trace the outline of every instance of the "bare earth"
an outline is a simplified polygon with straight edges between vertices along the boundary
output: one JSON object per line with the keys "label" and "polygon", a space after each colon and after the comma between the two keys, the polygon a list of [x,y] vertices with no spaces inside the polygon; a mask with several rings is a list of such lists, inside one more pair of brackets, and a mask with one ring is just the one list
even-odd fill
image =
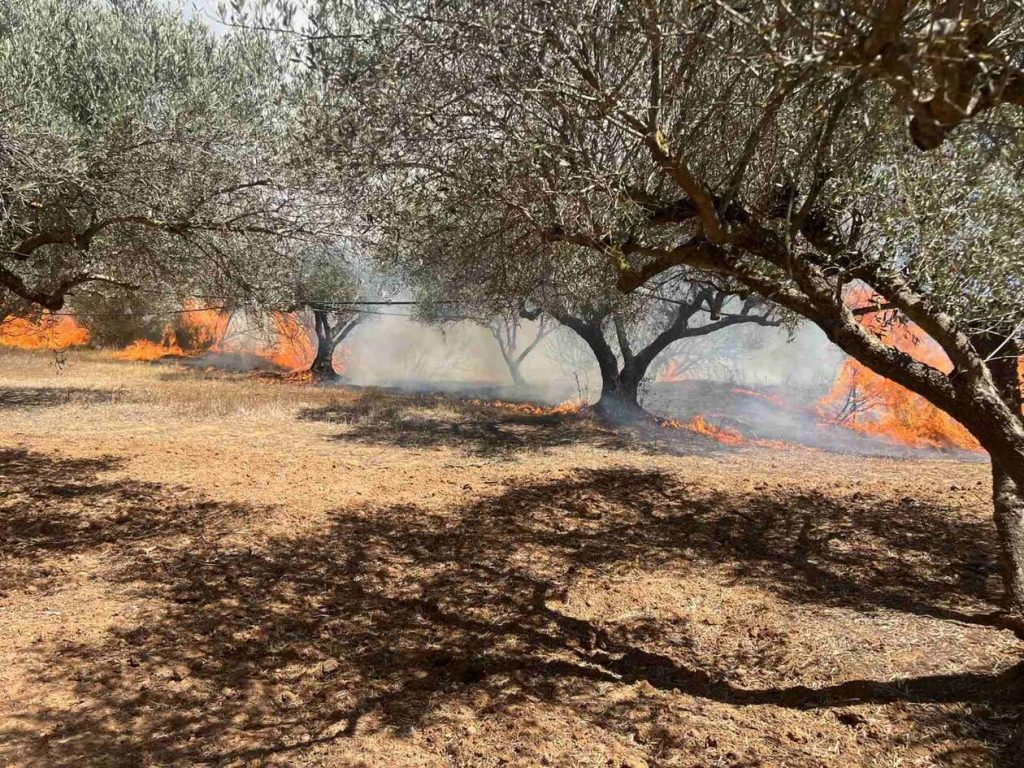
{"label": "bare earth", "polygon": [[999,597],[985,464],[847,456],[811,450],[730,449],[688,432],[613,433],[580,415],[540,415],[452,399],[304,386],[164,365],[118,363],[99,353],[73,353],[61,371],[47,354],[0,353],[0,766],[286,765],[291,766],[976,766],[1020,764],[1013,738],[1022,714],[1021,642],[985,622]]}

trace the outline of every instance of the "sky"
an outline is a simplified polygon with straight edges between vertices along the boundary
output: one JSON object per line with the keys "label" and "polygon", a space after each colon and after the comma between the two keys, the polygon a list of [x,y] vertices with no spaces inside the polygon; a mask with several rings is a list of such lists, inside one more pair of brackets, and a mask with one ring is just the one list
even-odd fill
{"label": "sky", "polygon": [[[165,0],[170,6],[182,8],[186,17],[197,17],[206,22],[215,32],[224,33],[228,28],[219,21],[220,15],[218,8],[218,3],[223,1],[224,5],[230,7],[229,0]],[[301,20],[307,19],[302,7],[296,9],[296,19]]]}
{"label": "sky", "polygon": [[197,17],[202,19],[212,28],[216,30],[222,26],[217,20],[219,16],[217,5],[219,0],[170,0],[170,5],[182,7],[187,17]]}

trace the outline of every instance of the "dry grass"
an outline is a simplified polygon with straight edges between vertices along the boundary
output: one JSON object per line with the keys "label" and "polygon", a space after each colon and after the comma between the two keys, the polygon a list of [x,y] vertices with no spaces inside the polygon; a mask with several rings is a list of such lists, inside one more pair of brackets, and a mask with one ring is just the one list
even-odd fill
{"label": "dry grass", "polygon": [[307,387],[171,366],[116,363],[97,353],[75,353],[59,374],[42,355],[0,353],[0,690],[0,764],[23,766],[256,765],[325,766],[976,766],[1017,764],[1011,737],[1021,717],[1020,642],[988,621],[998,595],[983,464],[851,458],[811,451],[730,450],[684,433],[658,439],[615,432],[576,415],[539,415],[442,398]]}

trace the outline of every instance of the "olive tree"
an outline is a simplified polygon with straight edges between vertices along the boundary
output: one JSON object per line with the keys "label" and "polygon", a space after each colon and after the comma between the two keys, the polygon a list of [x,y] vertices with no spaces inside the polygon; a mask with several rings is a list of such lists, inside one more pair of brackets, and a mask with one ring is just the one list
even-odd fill
{"label": "olive tree", "polygon": [[632,419],[644,413],[639,401],[640,388],[659,357],[682,342],[703,337],[744,323],[776,328],[783,323],[777,309],[758,296],[748,295],[705,279],[695,282],[677,274],[659,287],[657,294],[648,294],[641,299],[624,300],[620,297],[609,297],[608,302],[584,303],[554,299],[546,302],[546,311],[560,323],[578,335],[593,352],[601,374],[602,390],[595,411],[615,421]]}
{"label": "olive tree", "polygon": [[[469,322],[487,330],[495,342],[514,387],[521,388],[528,384],[521,370],[525,362],[555,327],[549,316],[541,313],[530,314],[526,311],[527,299],[534,285],[522,276],[509,280],[517,264],[508,262],[509,253],[495,253],[492,258],[479,260],[470,278],[462,271],[468,266],[464,259],[452,257],[454,253],[448,246],[437,248],[442,232],[432,229],[439,216],[429,216],[416,222],[416,235],[396,239],[374,238],[374,254],[379,264],[409,291],[417,303],[414,317],[419,321],[444,329],[456,323]],[[478,240],[473,247],[485,248]],[[462,232],[460,227],[447,232]],[[388,228],[392,234],[399,230]]]}
{"label": "olive tree", "polygon": [[336,244],[329,247],[308,249],[299,255],[294,281],[294,296],[282,309],[289,312],[303,312],[311,316],[316,345],[315,355],[309,369],[314,379],[328,381],[339,378],[333,363],[336,348],[368,317],[360,304],[383,296],[379,282],[370,278],[365,265],[356,258],[351,248]]}
{"label": "olive tree", "polygon": [[[518,6],[467,3],[456,9],[438,8],[440,21],[417,28],[417,34],[444,41],[460,55],[447,57],[456,84],[484,80],[486,89],[467,99],[493,140],[460,146],[462,157],[503,163],[495,203],[505,204],[522,235],[591,249],[615,265],[622,291],[635,291],[666,271],[684,265],[728,277],[816,323],[834,343],[869,368],[909,388],[964,424],[992,456],[994,505],[1010,608],[1024,614],[1024,429],[1017,361],[1021,351],[1024,309],[1019,300],[1024,264],[1018,113],[1004,103],[999,126],[965,120],[941,144],[925,155],[909,143],[902,116],[868,67],[820,68],[812,43],[796,33],[781,40],[791,53],[782,61],[761,56],[762,35],[729,6],[637,2],[537,8],[524,14]],[[949,357],[949,368],[939,369],[887,344],[867,321],[885,311],[922,329]],[[851,287],[874,297],[868,306],[849,306]],[[479,192],[489,186],[478,177],[466,179]],[[1019,24],[991,32],[1013,37]]]}
{"label": "olive tree", "polygon": [[508,313],[493,317],[486,321],[485,326],[489,330],[497,345],[508,370],[514,386],[524,388],[528,383],[522,372],[522,367],[527,358],[536,350],[541,343],[555,328],[545,315],[536,318],[535,327],[524,337],[524,320],[530,320],[521,313],[515,314]]}
{"label": "olive tree", "polygon": [[336,226],[340,210],[336,184],[327,184],[313,159],[315,144],[302,141],[302,104],[311,81],[289,63],[284,48],[270,38],[242,31],[216,37],[200,21],[189,21],[157,0],[8,0],[0,10],[0,291],[49,310],[60,310],[69,294],[108,286],[213,298],[219,302],[257,303],[285,288],[296,244],[317,240]]}
{"label": "olive tree", "polygon": [[601,375],[601,394],[594,411],[612,421],[625,421],[646,415],[638,401],[640,387],[657,359],[675,344],[743,324],[775,327],[795,317],[734,281],[687,268],[672,269],[650,280],[644,290],[625,294],[617,289],[617,272],[602,255],[590,249],[561,243],[531,251],[537,244],[508,238],[509,229],[501,217],[469,200],[457,200],[442,187],[423,199],[401,191],[404,179],[391,186],[374,215],[387,220],[374,244],[376,256],[417,292],[421,317],[440,322],[469,319],[491,325],[516,384],[520,383],[518,365],[538,344],[549,327],[542,326],[517,356],[512,353],[518,336],[504,329],[518,328],[518,319],[552,320],[576,334],[591,350]]}
{"label": "olive tree", "polygon": [[446,302],[440,313],[428,311],[415,313],[418,318],[442,327],[461,322],[471,322],[487,330],[495,342],[509,375],[513,387],[521,389],[527,387],[528,383],[522,369],[527,360],[556,327],[547,314],[527,311],[522,302],[514,300],[500,308],[481,308],[465,303],[454,304]]}

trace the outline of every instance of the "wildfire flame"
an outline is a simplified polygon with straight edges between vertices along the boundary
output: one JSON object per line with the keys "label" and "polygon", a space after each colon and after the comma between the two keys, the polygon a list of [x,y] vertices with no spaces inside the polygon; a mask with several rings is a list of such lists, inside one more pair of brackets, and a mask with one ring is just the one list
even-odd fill
{"label": "wildfire flame", "polygon": [[66,316],[56,317],[46,312],[39,320],[34,322],[23,318],[11,318],[0,324],[0,345],[8,347],[33,350],[38,349],[59,350],[87,344],[90,338],[88,330],[80,326],[72,317]]}
{"label": "wildfire flame", "polygon": [[683,371],[683,367],[675,359],[671,359],[656,377],[656,382],[677,382],[687,380],[688,376]]}
{"label": "wildfire flame", "polygon": [[181,324],[189,340],[188,345],[189,349],[202,350],[216,350],[222,343],[231,320],[230,314],[216,308],[202,307],[196,300],[185,300],[185,311],[181,316]]}
{"label": "wildfire flame", "polygon": [[538,416],[551,415],[562,415],[580,413],[586,406],[583,401],[576,399],[571,399],[554,406],[541,406],[529,403],[515,402],[497,400],[487,402],[479,400],[472,400],[471,403],[475,405],[484,405],[525,414]]}
{"label": "wildfire flame", "polygon": [[683,421],[675,419],[659,419],[660,425],[666,428],[684,430],[704,436],[729,446],[748,445],[779,450],[793,450],[796,446],[785,441],[756,438],[748,438],[737,430],[712,423],[701,413],[688,421]]}
{"label": "wildfire flame", "polygon": [[727,445],[738,445],[746,442],[744,436],[736,430],[712,424],[702,415],[698,415],[687,422],[673,419],[661,419],[661,425],[668,428],[685,430],[706,436]]}
{"label": "wildfire flame", "polygon": [[186,301],[180,323],[186,342],[184,346],[178,342],[178,335],[171,324],[165,325],[160,342],[140,339],[114,354],[118,359],[147,362],[170,357],[197,357],[210,352],[229,354],[250,352],[289,372],[297,372],[309,367],[315,354],[315,345],[308,331],[294,314],[278,313],[271,316],[271,341],[260,344],[254,349],[244,341],[229,341],[226,336],[231,319],[230,315],[216,308],[201,307],[196,301]]}
{"label": "wildfire flame", "polygon": [[312,364],[316,351],[316,346],[311,338],[308,329],[304,327],[294,314],[276,313],[271,316],[274,338],[268,347],[257,350],[257,354],[281,368],[291,372],[305,370]]}
{"label": "wildfire flame", "polygon": [[159,343],[144,339],[137,340],[123,349],[113,354],[117,358],[123,360],[148,362],[168,357],[184,357],[188,355],[177,343],[173,327],[169,324],[164,327],[161,340]]}
{"label": "wildfire flame", "polygon": [[[978,442],[961,424],[920,396],[891,381],[876,374],[850,357],[845,362],[832,388],[818,403],[818,413],[823,420],[869,435],[886,438],[897,443],[918,448],[980,450]],[[869,312],[860,321],[885,343],[944,373],[952,371],[952,364],[939,345],[914,324],[899,322],[889,312]],[[851,306],[879,306],[873,298],[860,291],[849,299]]]}
{"label": "wildfire flame", "polygon": [[117,359],[147,362],[170,357],[185,357],[196,356],[217,348],[223,338],[230,320],[230,315],[215,308],[202,307],[196,300],[186,300],[180,318],[180,322],[186,342],[185,348],[179,344],[174,327],[169,322],[163,329],[160,342],[154,342],[147,339],[138,339],[114,355]]}

